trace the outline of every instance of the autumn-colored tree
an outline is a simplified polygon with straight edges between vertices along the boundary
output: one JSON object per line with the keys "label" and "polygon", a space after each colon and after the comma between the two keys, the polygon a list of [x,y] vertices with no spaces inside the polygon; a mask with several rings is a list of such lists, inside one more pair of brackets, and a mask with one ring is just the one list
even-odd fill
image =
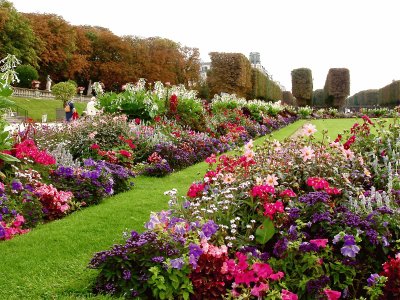
{"label": "autumn-colored tree", "polygon": [[222,92],[233,94],[236,94],[241,97],[245,97],[251,93],[252,86],[251,79],[251,65],[248,59],[242,53],[224,53],[213,52],[209,53],[211,60],[211,70],[207,78],[207,81],[210,89],[211,95],[218,94]]}
{"label": "autumn-colored tree", "polygon": [[107,29],[99,27],[89,27],[85,26],[86,35],[90,42],[91,46],[91,53],[88,59],[90,66],[90,76],[93,81],[99,81],[103,82],[107,90],[117,90],[130,79],[131,66],[129,63],[130,46],[122,38],[117,36]]}
{"label": "autumn-colored tree", "polygon": [[33,29],[38,40],[40,63],[40,73],[42,77],[49,75],[56,81],[68,79],[68,70],[70,65],[73,60],[73,54],[76,49],[75,40],[75,31],[73,27],[61,17],[53,14],[30,14],[23,14],[29,21]]}
{"label": "autumn-colored tree", "polygon": [[24,16],[17,12],[12,3],[4,0],[0,0],[0,57],[4,57],[8,54],[13,54],[25,64],[29,64],[36,67],[38,66],[38,58],[36,44],[36,37],[28,21],[24,17]]}

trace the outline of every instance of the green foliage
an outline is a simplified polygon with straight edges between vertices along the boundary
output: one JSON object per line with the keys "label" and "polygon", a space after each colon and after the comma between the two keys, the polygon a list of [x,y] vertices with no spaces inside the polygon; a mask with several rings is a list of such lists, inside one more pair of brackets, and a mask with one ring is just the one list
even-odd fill
{"label": "green foliage", "polygon": [[350,93],[350,74],[348,69],[344,68],[331,68],[328,73],[325,84],[324,89],[326,95],[328,99],[327,101],[328,105],[333,107],[338,108],[342,107],[345,103],[346,98]]}
{"label": "green foliage", "polygon": [[192,292],[193,294],[193,288],[192,283],[189,277],[191,271],[189,266],[187,263],[181,270],[169,267],[165,271],[165,269],[158,266],[154,266],[149,269],[150,273],[152,274],[148,281],[148,282],[152,289],[153,295],[156,299],[181,299],[188,300]]}
{"label": "green foliage", "polygon": [[70,79],[66,82],[69,83],[75,86],[76,89],[78,87],[78,83],[77,85],[76,81]]}
{"label": "green foliage", "polygon": [[251,98],[255,99],[259,99],[271,101],[276,101],[282,99],[282,91],[279,85],[274,81],[257,69],[253,68],[252,71],[252,89]]}
{"label": "green foliage", "polygon": [[65,106],[67,102],[73,98],[76,94],[76,89],[75,85],[69,82],[62,82],[55,84],[52,88],[52,94],[55,96],[56,100],[60,100],[63,102],[63,106]]}
{"label": "green foliage", "polygon": [[18,85],[20,87],[26,88],[30,88],[31,87],[31,83],[33,80],[37,80],[39,77],[39,75],[37,71],[33,66],[29,65],[21,65],[16,68],[16,70],[17,74],[20,81]]}
{"label": "green foliage", "polygon": [[311,101],[313,92],[313,86],[312,73],[310,69],[305,68],[293,69],[291,73],[292,79],[292,92],[293,96],[297,99],[297,104],[300,106],[311,105]]}
{"label": "green foliage", "polygon": [[162,97],[155,91],[146,90],[144,86],[144,80],[137,82],[136,86],[129,84],[124,92],[118,94],[112,93],[106,93],[98,96],[100,107],[104,109],[105,112],[112,113],[126,114],[131,119],[138,118],[142,120],[151,120],[158,115],[162,115],[165,111],[165,99]]}
{"label": "green foliage", "polygon": [[275,233],[275,229],[274,224],[272,220],[268,218],[266,218],[263,222],[257,229],[255,234],[256,240],[257,243],[261,244],[265,244],[273,237]]}
{"label": "green foliage", "polygon": [[394,81],[388,85],[387,85],[379,90],[379,105],[384,106],[391,106],[398,105],[400,101],[400,80],[396,81]]}
{"label": "green foliage", "polygon": [[8,53],[15,55],[22,58],[23,62],[34,66],[38,66],[38,55],[36,49],[36,38],[34,33],[28,22],[21,14],[17,12],[12,3],[4,0],[0,0],[0,57],[4,56]]}
{"label": "green foliage", "polygon": [[199,100],[191,98],[184,99],[178,99],[177,112],[179,116],[179,120],[178,122],[182,125],[190,126],[193,129],[199,131],[204,131],[206,126],[205,121],[205,117],[202,104]]}

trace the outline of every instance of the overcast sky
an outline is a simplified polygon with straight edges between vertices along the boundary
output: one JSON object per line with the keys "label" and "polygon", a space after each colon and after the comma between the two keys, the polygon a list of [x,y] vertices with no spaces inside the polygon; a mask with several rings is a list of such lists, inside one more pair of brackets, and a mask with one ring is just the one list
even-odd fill
{"label": "overcast sky", "polygon": [[400,39],[399,35],[400,23],[400,0],[304,0],[245,0],[204,0],[200,1],[182,0],[153,0],[133,1],[115,0],[111,1],[75,0],[62,1],[58,0],[11,0],[18,11],[25,12],[52,13],[62,16],[65,20],[74,25],[95,25],[108,28],[117,35],[134,35],[144,37],[158,36],[171,39],[184,45],[199,48],[202,60],[209,61],[208,52],[238,52],[248,56],[250,52],[259,52],[261,56],[261,63],[275,79],[280,82],[287,90],[291,90],[291,69],[306,67],[312,70],[314,81],[314,89],[323,88],[329,68],[349,68],[351,78],[351,94],[367,89],[380,88],[392,81],[400,79]]}

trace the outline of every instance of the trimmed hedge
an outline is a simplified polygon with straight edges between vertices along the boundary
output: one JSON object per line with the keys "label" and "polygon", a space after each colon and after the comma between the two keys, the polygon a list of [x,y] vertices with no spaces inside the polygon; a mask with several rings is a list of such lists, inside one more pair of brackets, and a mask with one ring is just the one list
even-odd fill
{"label": "trimmed hedge", "polygon": [[347,105],[351,107],[361,107],[378,105],[379,103],[379,90],[377,89],[372,89],[368,90],[360,91],[347,99]]}
{"label": "trimmed hedge", "polygon": [[292,94],[296,99],[299,106],[311,105],[311,101],[313,93],[313,84],[312,73],[310,69],[306,68],[293,69],[291,73],[292,81]]}
{"label": "trimmed hedge", "polygon": [[330,68],[326,80],[324,89],[327,96],[327,104],[332,107],[337,108],[344,106],[347,97],[350,93],[350,74],[348,69],[344,68]]}
{"label": "trimmed hedge", "polygon": [[219,94],[222,92],[231,94],[235,94],[241,97],[247,97],[252,91],[252,69],[249,61],[242,53],[228,53],[210,52],[211,64],[211,69],[207,78],[207,82],[210,89],[210,95]]}
{"label": "trimmed hedge", "polygon": [[271,80],[268,76],[264,74],[259,70],[255,68],[252,68],[252,92],[249,96],[253,99],[259,99],[271,101],[276,101],[282,99],[282,91],[279,85],[275,81]]}
{"label": "trimmed hedge", "polygon": [[325,89],[318,89],[313,92],[312,104],[313,106],[324,107],[326,106],[326,100],[327,96],[324,90]]}
{"label": "trimmed hedge", "polygon": [[382,106],[395,106],[400,104],[400,80],[396,81],[394,81],[391,83],[380,89],[379,90],[379,104]]}
{"label": "trimmed hedge", "polygon": [[282,101],[284,104],[291,105],[296,105],[296,100],[290,91],[283,91],[282,94]]}

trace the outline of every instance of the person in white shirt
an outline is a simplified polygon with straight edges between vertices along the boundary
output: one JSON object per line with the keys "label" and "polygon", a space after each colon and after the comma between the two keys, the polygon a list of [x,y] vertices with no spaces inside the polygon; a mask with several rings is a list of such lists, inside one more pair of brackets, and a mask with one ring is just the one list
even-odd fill
{"label": "person in white shirt", "polygon": [[96,103],[96,100],[98,100],[94,97],[92,97],[90,101],[87,103],[86,112],[85,110],[86,114],[86,115],[91,116],[95,116],[98,111],[99,110],[95,107]]}

